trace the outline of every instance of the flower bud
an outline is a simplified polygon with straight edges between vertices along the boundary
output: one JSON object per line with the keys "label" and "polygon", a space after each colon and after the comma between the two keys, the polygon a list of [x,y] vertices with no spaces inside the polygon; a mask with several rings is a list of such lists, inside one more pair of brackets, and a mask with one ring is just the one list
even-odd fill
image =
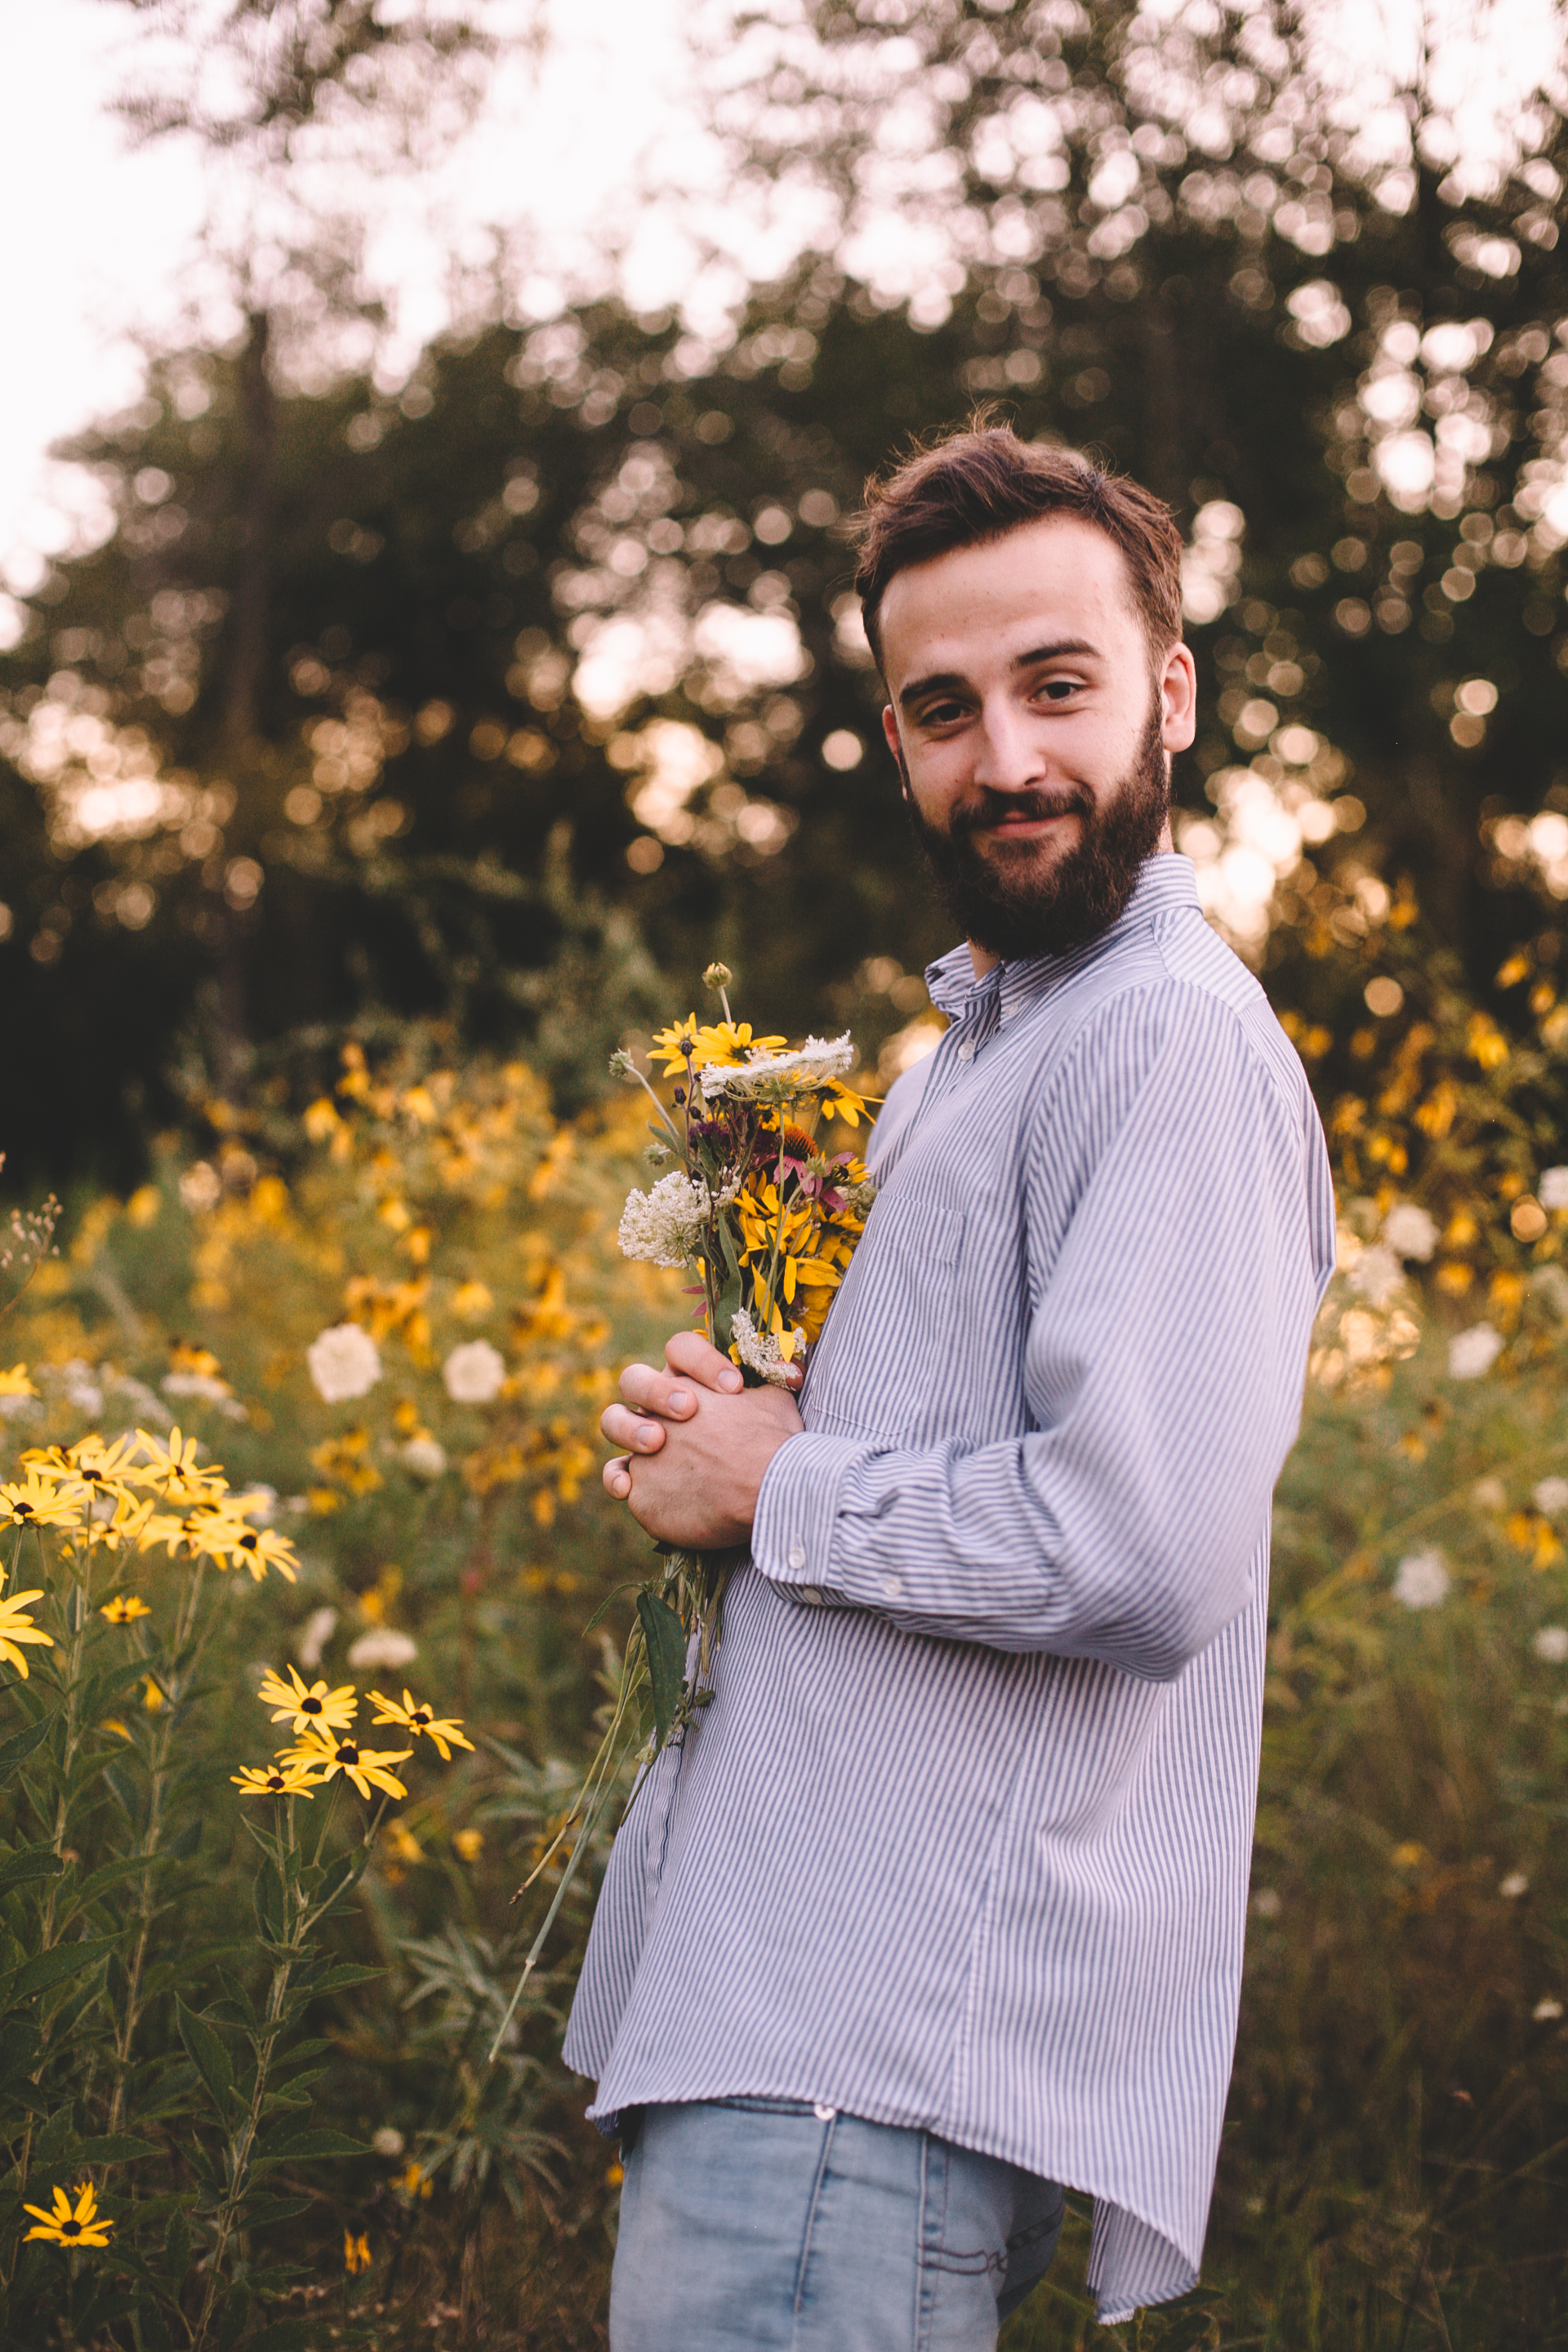
{"label": "flower bud", "polygon": [[721,962],[715,961],[706,968],[702,976],[703,985],[709,990],[716,992],[728,987],[733,978],[730,969]]}

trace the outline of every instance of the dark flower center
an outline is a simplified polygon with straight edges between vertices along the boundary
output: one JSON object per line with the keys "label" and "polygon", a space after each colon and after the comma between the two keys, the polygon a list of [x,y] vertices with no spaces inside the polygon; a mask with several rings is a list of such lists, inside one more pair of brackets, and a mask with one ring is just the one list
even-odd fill
{"label": "dark flower center", "polygon": [[424,1727],[433,1720],[432,1712],[426,1706],[416,1709],[410,1718],[411,1724],[416,1727]]}
{"label": "dark flower center", "polygon": [[351,1740],[343,1740],[335,1750],[335,1760],[341,1763],[350,1765],[359,1762],[359,1750],[357,1745]]}
{"label": "dark flower center", "polygon": [[255,1532],[248,1532],[238,1538],[238,1548],[248,1550],[253,1550],[257,1548],[258,1539]]}
{"label": "dark flower center", "polygon": [[268,1774],[267,1786],[271,1790],[275,1791],[283,1790],[284,1784],[284,1775],[275,1770]]}
{"label": "dark flower center", "polygon": [[83,2225],[73,2218],[63,2221],[60,2225],[62,2236],[73,2237],[79,2234]]}
{"label": "dark flower center", "polygon": [[318,1714],[321,1712],[322,1703],[319,1698],[308,1696],[300,1703],[300,1711],[309,1714]]}

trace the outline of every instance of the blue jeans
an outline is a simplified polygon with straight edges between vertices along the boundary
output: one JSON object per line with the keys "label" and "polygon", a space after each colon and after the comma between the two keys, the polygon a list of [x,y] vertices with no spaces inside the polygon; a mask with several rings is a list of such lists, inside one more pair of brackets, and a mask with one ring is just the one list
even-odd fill
{"label": "blue jeans", "polygon": [[629,2118],[610,2315],[610,2352],[993,2352],[999,2325],[1049,2267],[1063,2221],[1062,2189],[1002,2160],[967,2151],[919,2129],[890,2127],[791,2101],[743,2099],[650,2107]]}

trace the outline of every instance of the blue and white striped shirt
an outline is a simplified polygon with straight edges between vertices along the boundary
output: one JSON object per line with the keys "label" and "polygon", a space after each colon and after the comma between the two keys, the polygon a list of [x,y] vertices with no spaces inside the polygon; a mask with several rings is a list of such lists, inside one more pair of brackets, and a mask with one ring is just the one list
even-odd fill
{"label": "blue and white striped shirt", "polygon": [[966,947],[931,968],[931,996],[952,1019],[937,1052],[896,1085],[872,1138],[879,1198],[807,1373],[800,1434],[769,1465],[752,1535],[755,1570],[731,1582],[710,1707],[645,1780],[615,1844],[564,2046],[567,2063],[598,2079],[595,2116],[647,2103],[757,2095],[805,2100],[931,2132],[1093,2195],[1091,2281],[1103,2321],[1186,2290],[1199,2267],[1234,2046],[1261,1722],[1270,1491],[1297,1430],[1309,1331],[1335,1255],[1331,1181],[1304,1073],[1255,981],[1203,920],[1188,860],[1153,856],[1118,922],[1073,953],[1004,964],[975,982]]}

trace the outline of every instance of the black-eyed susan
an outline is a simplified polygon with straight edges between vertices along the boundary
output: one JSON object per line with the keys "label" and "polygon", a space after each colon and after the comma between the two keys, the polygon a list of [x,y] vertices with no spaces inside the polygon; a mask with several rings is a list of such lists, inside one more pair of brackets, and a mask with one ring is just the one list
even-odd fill
{"label": "black-eyed susan", "polygon": [[344,2243],[344,2266],[346,2273],[352,2277],[369,2268],[373,2260],[367,2234],[355,2235],[345,2230]]}
{"label": "black-eyed susan", "polygon": [[28,1377],[26,1364],[18,1363],[8,1370],[0,1369],[0,1396],[29,1398],[37,1397],[38,1391]]}
{"label": "black-eyed susan", "polygon": [[62,1487],[55,1478],[43,1472],[36,1462],[28,1461],[20,1480],[0,1486],[0,1526],[79,1528],[89,1508],[88,1495],[79,1487]]}
{"label": "black-eyed susan", "polygon": [[223,1494],[227,1482],[220,1469],[204,1469],[198,1458],[199,1441],[195,1437],[184,1437],[177,1426],[170,1431],[166,1443],[138,1428],[134,1436],[142,1453],[142,1481],[161,1490],[168,1500],[187,1503]]}
{"label": "black-eyed susan", "polygon": [[248,1497],[239,1497],[201,1515],[199,1531],[193,1529],[192,1549],[200,1549],[224,1568],[233,1565],[246,1568],[257,1583],[265,1580],[269,1569],[275,1569],[290,1583],[297,1580],[297,1554],[290,1539],[271,1528],[253,1527],[242,1513]]}
{"label": "black-eyed susan", "polygon": [[104,2248],[109,2244],[109,2233],[115,2225],[112,2220],[98,2210],[93,2185],[89,2181],[79,2184],[74,2208],[69,2191],[57,2184],[53,2189],[53,2210],[48,2210],[28,2204],[23,2210],[35,2217],[37,2225],[26,2232],[27,2241],[42,2240],[66,2247]]}
{"label": "black-eyed susan", "polygon": [[417,1737],[428,1738],[436,1747],[443,1761],[449,1760],[453,1746],[473,1752],[473,1745],[460,1730],[461,1718],[444,1719],[436,1717],[432,1708],[426,1703],[416,1702],[405,1686],[401,1704],[373,1689],[367,1696],[377,1711],[373,1717],[373,1725],[392,1724]]}
{"label": "black-eyed susan", "polygon": [[266,1768],[243,1768],[238,1773],[230,1776],[231,1781],[247,1796],[310,1796],[314,1789],[321,1784],[321,1777],[302,1763],[276,1762]]}
{"label": "black-eyed susan", "polygon": [[429,2200],[433,2193],[433,2180],[417,2161],[411,2159],[398,2179],[397,2185],[409,2199]]}
{"label": "black-eyed susan", "polygon": [[151,1613],[150,1605],[136,1594],[116,1594],[100,1607],[99,1613],[112,1624],[124,1625]]}
{"label": "black-eyed susan", "polygon": [[355,1739],[346,1735],[335,1736],[308,1730],[296,1747],[279,1752],[279,1762],[303,1766],[328,1781],[342,1771],[363,1797],[368,1798],[374,1788],[400,1800],[407,1794],[405,1785],[389,1768],[406,1759],[413,1751],[377,1751],[363,1748]]}
{"label": "black-eyed susan", "polygon": [[37,1588],[18,1592],[0,1601],[0,1657],[12,1664],[24,1680],[28,1678],[29,1669],[21,1645],[54,1646],[53,1638],[39,1629],[27,1611],[26,1604],[44,1597],[43,1588]]}
{"label": "black-eyed susan", "polygon": [[288,1667],[289,1684],[270,1668],[257,1692],[259,1702],[273,1710],[271,1718],[275,1723],[287,1721],[294,1733],[345,1731],[352,1725],[358,1707],[356,1686],[351,1685],[331,1688],[323,1679],[308,1687],[292,1664]]}

